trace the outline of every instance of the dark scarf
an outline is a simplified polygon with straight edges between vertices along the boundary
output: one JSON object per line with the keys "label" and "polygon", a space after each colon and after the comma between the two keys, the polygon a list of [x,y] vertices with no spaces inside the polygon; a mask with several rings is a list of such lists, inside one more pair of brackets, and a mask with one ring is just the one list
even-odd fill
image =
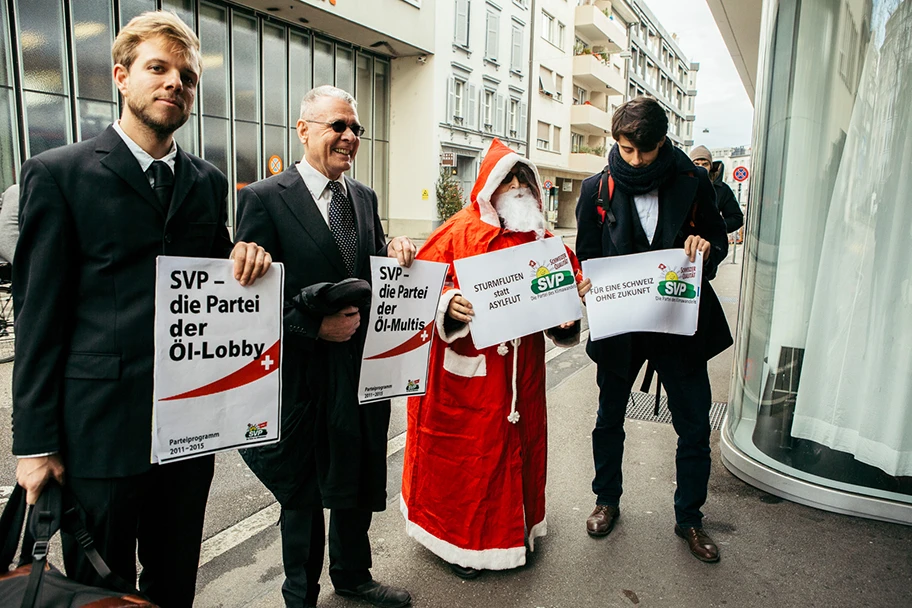
{"label": "dark scarf", "polygon": [[656,160],[647,166],[640,168],[635,168],[628,164],[620,155],[617,143],[611,148],[608,157],[608,165],[610,173],[619,189],[630,196],[635,196],[645,194],[654,190],[671,177],[675,170],[675,157],[672,144],[667,141],[659,150]]}

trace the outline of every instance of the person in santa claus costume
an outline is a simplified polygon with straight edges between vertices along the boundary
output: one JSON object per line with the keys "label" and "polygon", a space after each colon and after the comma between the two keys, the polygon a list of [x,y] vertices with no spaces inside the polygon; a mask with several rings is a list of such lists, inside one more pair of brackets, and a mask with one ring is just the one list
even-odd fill
{"label": "person in santa claus costume", "polygon": [[[544,333],[564,347],[579,342],[580,321],[479,350],[474,347],[471,335],[472,304],[460,291],[452,261],[527,243],[546,237],[539,175],[534,165],[495,138],[481,164],[480,174],[472,190],[470,204],[437,229],[420,249],[416,259],[450,263],[435,322],[436,337],[431,349],[427,395],[409,398],[401,508],[409,535],[447,562],[458,577],[473,578],[482,570],[506,570],[526,564],[526,544],[533,551],[535,538],[546,534],[545,493],[547,447]],[[573,252],[567,250],[579,282],[579,265]]]}

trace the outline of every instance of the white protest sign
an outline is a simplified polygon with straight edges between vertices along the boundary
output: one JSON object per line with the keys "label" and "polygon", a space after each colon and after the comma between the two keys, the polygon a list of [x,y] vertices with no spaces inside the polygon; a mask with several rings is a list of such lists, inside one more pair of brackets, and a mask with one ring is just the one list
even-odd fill
{"label": "white protest sign", "polygon": [[480,349],[557,326],[565,322],[581,319],[582,312],[569,256],[560,238],[548,238],[484,254],[456,260],[454,265],[463,296],[472,304],[475,315],[470,323],[471,333],[475,347]]}
{"label": "white protest sign", "polygon": [[415,260],[410,268],[400,267],[395,259],[383,257],[371,257],[372,289],[372,304],[359,381],[359,399],[361,403],[390,399],[396,396],[425,394],[430,351],[437,306],[448,266],[444,263]]}
{"label": "white protest sign", "polygon": [[698,253],[696,261],[692,264],[683,249],[668,249],[637,254],[586,260],[582,264],[584,276],[592,281],[591,291],[585,296],[588,314],[590,337],[595,340],[626,333],[643,331],[687,335],[693,335],[697,328],[703,261],[702,254]]}
{"label": "white protest sign", "polygon": [[152,462],[167,463],[225,450],[277,442],[280,434],[281,361],[283,265],[277,263],[251,286],[243,287],[233,278],[233,261],[223,260],[159,256],[157,262],[155,320],[155,347],[152,444]]}

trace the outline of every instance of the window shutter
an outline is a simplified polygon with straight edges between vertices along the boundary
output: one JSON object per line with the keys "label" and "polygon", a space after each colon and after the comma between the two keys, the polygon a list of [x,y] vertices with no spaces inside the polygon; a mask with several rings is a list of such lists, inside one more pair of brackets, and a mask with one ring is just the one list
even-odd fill
{"label": "window shutter", "polygon": [[467,87],[467,94],[466,94],[468,106],[467,119],[465,125],[468,128],[477,130],[478,126],[476,115],[476,107],[479,101],[475,84],[468,84]]}
{"label": "window shutter", "polygon": [[496,61],[498,57],[498,15],[494,12],[487,12],[487,26],[486,45],[485,56]]}
{"label": "window shutter", "polygon": [[504,135],[504,97],[501,95],[496,95],[496,105],[494,123],[494,129],[496,134],[500,135]]}
{"label": "window shutter", "polygon": [[526,141],[527,135],[527,103],[523,102],[521,105],[519,120],[519,139],[523,140],[528,146],[528,142]]}
{"label": "window shutter", "polygon": [[452,124],[455,113],[455,80],[452,76],[447,79],[446,120],[446,124]]}
{"label": "window shutter", "polygon": [[511,69],[517,71],[521,71],[522,55],[522,29],[515,25],[512,30],[512,39],[511,43],[512,47],[511,56]]}
{"label": "window shutter", "polygon": [[456,8],[455,31],[454,37],[456,43],[467,46],[468,42],[469,9],[468,0],[456,0]]}

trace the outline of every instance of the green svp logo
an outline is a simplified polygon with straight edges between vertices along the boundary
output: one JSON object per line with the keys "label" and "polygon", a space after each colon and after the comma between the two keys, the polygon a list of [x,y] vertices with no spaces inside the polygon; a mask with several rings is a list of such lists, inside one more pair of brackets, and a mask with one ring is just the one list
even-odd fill
{"label": "green svp logo", "polygon": [[[664,273],[664,279],[659,282],[657,289],[659,294],[666,297],[670,297],[686,299],[694,299],[697,295],[697,289],[692,285],[679,279],[678,275],[674,270],[670,270]],[[660,265],[660,269],[666,270],[661,267],[665,265]]]}
{"label": "green svp logo", "polygon": [[[534,270],[533,277],[531,283],[531,289],[534,294],[540,294],[560,288],[575,283],[571,270],[551,270],[544,264],[539,265],[536,261],[530,261],[530,265]],[[556,265],[562,266],[569,262],[568,258],[565,263],[563,259],[567,257],[565,254],[550,262],[556,262]]]}

